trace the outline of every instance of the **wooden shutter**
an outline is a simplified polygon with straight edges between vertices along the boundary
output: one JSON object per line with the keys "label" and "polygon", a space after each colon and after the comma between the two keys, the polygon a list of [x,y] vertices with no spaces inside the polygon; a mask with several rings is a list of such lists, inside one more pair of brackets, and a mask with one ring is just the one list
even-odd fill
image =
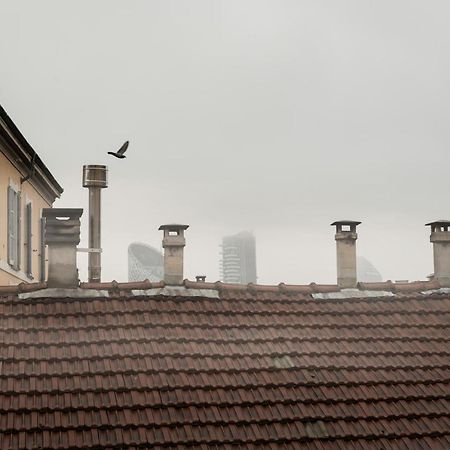
{"label": "wooden shutter", "polygon": [[7,255],[9,265],[14,265],[14,240],[15,242],[14,235],[14,228],[13,230],[14,218],[13,204],[14,200],[13,195],[13,190],[9,185],[7,192],[8,192],[7,197],[8,218],[7,223],[8,240],[7,247]]}
{"label": "wooden shutter", "polygon": [[15,193],[16,197],[16,215],[17,225],[16,223],[17,231],[17,255],[15,269],[19,271],[21,264],[22,244],[21,237],[21,198],[20,191],[19,193]]}
{"label": "wooden shutter", "polygon": [[25,229],[26,237],[26,272],[28,277],[32,278],[32,254],[33,250],[32,245],[32,207],[31,203],[27,203],[26,208],[25,223],[26,231]]}
{"label": "wooden shutter", "polygon": [[40,220],[40,281],[43,282],[46,280],[46,255],[45,234],[45,219],[43,216]]}
{"label": "wooden shutter", "polygon": [[18,242],[18,200],[18,196],[14,189],[10,185],[8,188],[8,262],[13,268],[17,268]]}

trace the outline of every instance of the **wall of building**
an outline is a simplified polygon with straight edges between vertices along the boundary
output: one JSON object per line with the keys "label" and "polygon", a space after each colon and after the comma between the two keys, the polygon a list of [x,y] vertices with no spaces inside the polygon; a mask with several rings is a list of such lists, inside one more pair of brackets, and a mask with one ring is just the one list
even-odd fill
{"label": "wall of building", "polygon": [[[25,181],[21,187],[20,183],[21,175],[9,160],[0,152],[0,285],[16,284],[25,281],[29,282],[34,281],[39,281],[40,275],[40,255],[41,239],[40,220],[42,209],[47,208],[51,206],[32,185],[32,180]],[[20,247],[21,257],[20,270],[16,271],[9,266],[8,259],[8,186],[12,183],[21,193],[21,209],[20,213],[22,219],[20,225],[21,243]],[[26,255],[25,222],[25,209],[28,202],[32,203],[32,279],[25,274]]]}

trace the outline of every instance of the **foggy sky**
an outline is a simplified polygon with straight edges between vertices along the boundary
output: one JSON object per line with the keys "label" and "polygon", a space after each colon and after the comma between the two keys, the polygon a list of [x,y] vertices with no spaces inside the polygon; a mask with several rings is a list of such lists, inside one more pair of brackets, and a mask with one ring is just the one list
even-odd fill
{"label": "foggy sky", "polygon": [[[371,261],[386,279],[423,279],[433,271],[431,246],[426,221],[450,218],[449,201],[450,38],[448,1],[382,0],[375,1],[227,0],[58,1],[0,1],[0,102],[66,191],[56,207],[84,207],[87,218],[87,191],[81,187],[82,164],[108,164],[110,172],[110,187],[103,192],[103,279],[127,280],[127,245],[139,240],[160,248],[159,224],[177,222],[190,224],[185,252],[187,277],[205,273],[211,281],[219,278],[219,246],[222,235],[247,229],[253,231],[257,239],[258,283],[335,282],[335,241],[331,221],[342,219],[361,220],[357,252]],[[118,149],[127,138],[131,141],[126,161],[113,160],[105,152]],[[80,254],[81,277],[86,278],[87,254]],[[83,221],[81,246],[87,246],[87,220]]]}

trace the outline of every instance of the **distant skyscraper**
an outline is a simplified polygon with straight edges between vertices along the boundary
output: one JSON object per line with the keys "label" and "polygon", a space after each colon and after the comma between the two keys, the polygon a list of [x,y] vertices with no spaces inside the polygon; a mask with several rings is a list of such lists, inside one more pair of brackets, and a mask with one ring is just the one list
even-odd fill
{"label": "distant skyscraper", "polygon": [[129,281],[142,281],[146,279],[150,281],[159,281],[164,279],[163,258],[161,252],[147,244],[141,243],[131,243],[128,248],[128,277]]}
{"label": "distant skyscraper", "polygon": [[256,283],[257,276],[256,273],[256,248],[255,239],[252,233],[244,231],[235,235],[224,237],[222,243],[222,250],[221,273],[223,281],[229,283],[240,283],[245,284],[250,283]]}
{"label": "distant skyscraper", "polygon": [[357,256],[357,280],[361,282],[382,282],[382,277],[378,270],[374,267],[372,263],[362,256]]}

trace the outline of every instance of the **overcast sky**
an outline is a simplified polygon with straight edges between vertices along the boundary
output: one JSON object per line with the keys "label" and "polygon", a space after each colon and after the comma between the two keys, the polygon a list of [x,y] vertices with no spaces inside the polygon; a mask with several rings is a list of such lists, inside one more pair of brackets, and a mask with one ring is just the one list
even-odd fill
{"label": "overcast sky", "polygon": [[[103,192],[103,279],[127,280],[127,246],[134,240],[161,247],[160,223],[189,223],[185,253],[187,277],[205,273],[211,281],[219,278],[219,244],[223,235],[247,229],[254,232],[257,242],[258,283],[335,282],[335,234],[329,223],[339,219],[361,220],[357,252],[371,261],[386,279],[423,279],[433,270],[431,245],[425,221],[450,217],[449,185],[450,143],[450,3],[446,0],[331,0],[327,1],[277,0],[152,0],[38,1],[0,0],[0,102],[66,191],[57,207],[84,207],[87,218],[87,191],[81,187],[82,164],[108,164],[111,186]],[[127,160],[114,160],[105,153],[118,148],[127,139],[131,141]],[[83,222],[83,245],[87,245],[87,221]],[[80,266],[87,266],[86,253],[79,256]]]}

